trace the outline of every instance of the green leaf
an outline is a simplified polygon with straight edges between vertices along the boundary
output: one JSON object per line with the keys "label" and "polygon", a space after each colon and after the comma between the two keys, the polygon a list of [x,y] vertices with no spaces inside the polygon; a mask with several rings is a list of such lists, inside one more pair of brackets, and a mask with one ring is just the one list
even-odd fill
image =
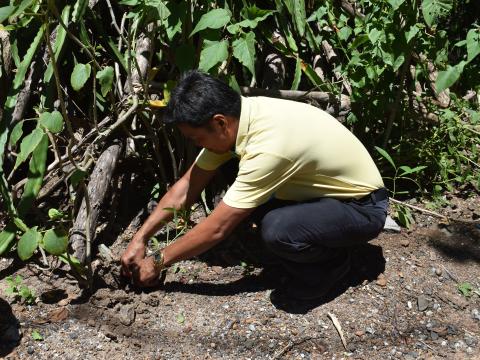
{"label": "green leaf", "polygon": [[210,11],[202,16],[192,32],[191,31],[190,37],[196,33],[200,31],[208,28],[213,29],[218,29],[226,25],[230,20],[231,16],[231,12],[226,9],[215,9]]}
{"label": "green leaf", "polygon": [[305,33],[306,19],[305,4],[304,0],[293,0],[293,6],[295,25],[300,37],[303,37]]}
{"label": "green leaf", "polygon": [[52,113],[48,112],[43,112],[40,116],[39,121],[40,125],[47,129],[51,132],[54,133],[58,133],[62,131],[64,123],[62,115],[59,111],[53,111]]}
{"label": "green leaf", "polygon": [[423,0],[421,5],[422,9],[422,13],[426,23],[430,27],[436,24],[439,19],[449,13],[453,6],[453,0]]}
{"label": "green leaf", "polygon": [[466,40],[467,48],[467,55],[468,53],[467,61],[469,62],[475,58],[479,53],[480,55],[480,29],[471,29],[467,34]]}
{"label": "green leaf", "polygon": [[310,65],[302,61],[301,66],[302,70],[310,81],[311,81],[314,86],[319,86],[323,84],[324,82]]}
{"label": "green leaf", "polygon": [[[53,46],[53,52],[58,65],[58,60],[64,44],[67,33],[63,26],[58,26],[54,45]],[[52,77],[53,73],[53,67],[51,59],[50,60],[43,78],[45,83],[49,83]],[[70,5],[66,5],[62,12],[61,17],[65,25],[68,27],[69,23],[69,19],[71,7]]]}
{"label": "green leaf", "polygon": [[460,77],[462,73],[465,62],[462,62],[452,67],[452,66],[448,65],[447,70],[439,72],[435,83],[436,87],[437,93],[439,93],[453,85]]}
{"label": "green leaf", "polygon": [[294,77],[291,88],[291,90],[298,90],[299,85],[300,83],[302,71],[301,67],[302,61],[299,57],[297,57],[296,62]]}
{"label": "green leaf", "polygon": [[397,168],[393,160],[389,154],[383,149],[379,147],[375,146],[375,149],[379,152],[381,156],[387,160],[393,167],[395,169]]}
{"label": "green leaf", "polygon": [[106,96],[111,89],[112,87],[114,75],[114,71],[113,67],[109,66],[108,66],[96,73],[96,78],[98,79],[101,86],[101,90],[102,96]]}
{"label": "green leaf", "polygon": [[31,334],[33,340],[37,341],[41,341],[43,340],[43,336],[36,330],[33,330]]}
{"label": "green leaf", "polygon": [[30,208],[37,196],[40,190],[43,181],[43,177],[46,169],[47,153],[49,141],[48,140],[48,136],[44,134],[39,144],[33,153],[29,164],[28,179],[25,185],[21,200],[18,206],[18,211],[20,215],[24,215]]}
{"label": "green leaf", "polygon": [[185,322],[185,317],[183,313],[179,313],[181,314],[178,314],[176,318],[177,322],[177,323],[182,324]]}
{"label": "green leaf", "polygon": [[36,35],[20,65],[15,76],[13,84],[13,89],[18,89],[24,83],[25,77],[27,72],[30,67],[31,62],[43,38],[44,30],[44,26],[41,26]]}
{"label": "green leaf", "polygon": [[343,26],[338,33],[339,39],[344,41],[348,39],[351,35],[353,31],[352,30],[349,26]]}
{"label": "green leaf", "polygon": [[244,36],[234,41],[232,45],[233,47],[233,56],[239,60],[244,66],[248,68],[253,76],[255,76],[255,35],[253,32],[249,32]]}
{"label": "green leaf", "polygon": [[400,54],[395,60],[393,64],[393,70],[396,71],[401,67],[405,60],[405,58],[403,54]]}
{"label": "green leaf", "polygon": [[86,273],[86,269],[80,262],[77,258],[67,253],[62,254],[57,257],[63,262],[71,266],[71,268],[75,270],[77,273],[82,275]]}
{"label": "green leaf", "polygon": [[16,11],[10,16],[14,18],[20,15],[32,4],[33,0],[23,0],[16,10]]}
{"label": "green leaf", "polygon": [[79,91],[85,84],[88,79],[89,79],[91,71],[91,67],[90,64],[85,64],[80,63],[76,64],[71,75],[71,83],[72,87],[75,91]]}
{"label": "green leaf", "polygon": [[69,178],[72,185],[72,186],[76,187],[86,176],[87,174],[85,171],[77,169],[78,170],[75,170]]}
{"label": "green leaf", "polygon": [[28,136],[24,137],[20,145],[20,153],[18,154],[14,168],[15,169],[28,158],[29,155],[33,152],[40,142],[45,134],[43,130],[39,128],[35,128]]}
{"label": "green leaf", "polygon": [[13,219],[13,223],[15,224],[17,228],[24,232],[28,231],[29,228],[28,227],[21,218],[17,217],[14,217]]}
{"label": "green leaf", "polygon": [[59,256],[63,254],[67,250],[68,244],[68,237],[66,232],[63,229],[56,228],[47,230],[44,236],[43,241],[42,247],[48,252],[53,255]]}
{"label": "green leaf", "polygon": [[417,173],[426,168],[428,167],[426,166],[418,166],[414,168],[413,169],[407,166],[400,166],[399,169],[401,169],[403,172],[398,176],[403,176],[414,173]]}
{"label": "green leaf", "polygon": [[54,208],[50,208],[48,212],[48,215],[51,220],[56,220],[60,219],[66,215],[61,211],[58,210]]}
{"label": "green leaf", "polygon": [[420,30],[416,24],[415,24],[410,27],[410,28],[405,34],[405,36],[407,44],[418,34],[419,30]]}
{"label": "green leaf", "polygon": [[404,0],[388,0],[388,3],[392,6],[393,10],[398,10],[398,8],[406,1]]}
{"label": "green leaf", "polygon": [[275,12],[271,10],[265,10],[258,8],[255,4],[253,6],[245,7],[241,10],[240,14],[244,20],[236,24],[242,27],[248,27],[252,29],[256,27],[258,23],[264,20]]}
{"label": "green leaf", "polygon": [[466,297],[470,297],[472,295],[473,287],[470,283],[466,282],[461,283],[457,284],[457,288],[462,295]]}
{"label": "green leaf", "polygon": [[228,56],[228,41],[224,40],[220,41],[214,41],[204,40],[204,46],[200,55],[199,69],[208,72],[213,66],[226,60]]}
{"label": "green leaf", "polygon": [[0,10],[0,23],[3,23],[4,20],[8,19],[8,17],[12,14],[15,9],[15,6],[11,5],[9,6],[1,7]]}
{"label": "green leaf", "polygon": [[16,124],[11,133],[9,142],[11,146],[12,146],[16,145],[17,141],[22,137],[23,133],[23,127],[24,121],[21,121]]}
{"label": "green leaf", "polygon": [[30,229],[22,235],[17,245],[17,251],[19,256],[22,261],[28,260],[33,254],[37,248],[42,236],[36,229]]}
{"label": "green leaf", "polygon": [[9,222],[5,227],[0,233],[0,255],[3,255],[9,248],[15,238],[15,236],[17,229],[13,222]]}
{"label": "green leaf", "polygon": [[384,32],[375,28],[373,28],[369,31],[368,36],[368,37],[372,43],[372,44],[376,44],[379,39],[383,36],[385,35]]}
{"label": "green leaf", "polygon": [[88,5],[89,1],[87,0],[77,0],[77,2],[75,3],[73,12],[72,17],[72,21],[76,23],[78,20],[82,19],[84,15]]}
{"label": "green leaf", "polygon": [[361,34],[361,35],[356,36],[350,47],[351,51],[352,50],[363,44],[369,40],[369,36],[365,34]]}

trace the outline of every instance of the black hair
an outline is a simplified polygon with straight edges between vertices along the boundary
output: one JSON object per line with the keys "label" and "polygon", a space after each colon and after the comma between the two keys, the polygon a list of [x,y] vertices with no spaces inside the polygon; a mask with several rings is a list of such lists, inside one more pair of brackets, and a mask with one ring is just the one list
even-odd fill
{"label": "black hair", "polygon": [[173,124],[184,123],[194,127],[198,127],[205,126],[212,117],[216,114],[231,116],[239,120],[241,109],[241,96],[225,83],[209,75],[197,70],[193,70],[184,74],[181,78],[178,84],[172,92],[164,116],[164,122]]}

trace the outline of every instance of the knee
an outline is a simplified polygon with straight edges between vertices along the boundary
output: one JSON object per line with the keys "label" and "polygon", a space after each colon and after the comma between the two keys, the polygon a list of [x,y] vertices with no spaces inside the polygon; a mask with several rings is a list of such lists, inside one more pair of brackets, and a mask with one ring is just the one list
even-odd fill
{"label": "knee", "polygon": [[278,249],[280,244],[285,242],[284,236],[286,233],[285,229],[286,223],[282,216],[274,211],[272,211],[265,216],[262,221],[261,226],[261,232],[262,238],[265,244],[269,249],[274,250]]}

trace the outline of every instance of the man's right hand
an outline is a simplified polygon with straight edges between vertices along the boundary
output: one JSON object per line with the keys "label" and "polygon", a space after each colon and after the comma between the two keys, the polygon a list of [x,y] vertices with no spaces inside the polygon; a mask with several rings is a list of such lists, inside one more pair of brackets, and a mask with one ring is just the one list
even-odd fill
{"label": "man's right hand", "polygon": [[125,251],[121,257],[121,263],[122,275],[129,278],[133,278],[135,276],[139,269],[142,261],[145,257],[146,246],[143,240],[134,238],[130,243]]}

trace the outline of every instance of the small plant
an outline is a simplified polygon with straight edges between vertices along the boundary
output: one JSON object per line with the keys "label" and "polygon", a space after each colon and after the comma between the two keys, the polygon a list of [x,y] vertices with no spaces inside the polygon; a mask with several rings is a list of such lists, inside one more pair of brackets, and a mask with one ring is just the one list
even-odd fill
{"label": "small plant", "polygon": [[[418,173],[428,167],[424,166],[419,166],[412,168],[406,165],[398,166],[396,164],[390,155],[383,149],[379,147],[375,147],[381,156],[389,162],[395,171],[394,175],[391,177],[383,177],[392,181],[392,188],[391,192],[393,197],[400,194],[405,194],[409,191],[397,191],[397,184],[398,180],[407,180],[413,182],[419,189],[420,186],[414,179],[409,176],[413,174]],[[393,204],[395,211],[393,215],[404,227],[410,229],[414,221],[413,216],[409,208],[400,204]]]}
{"label": "small plant", "polygon": [[252,275],[255,269],[255,267],[253,264],[245,262],[246,261],[241,261],[240,264],[242,266],[243,270],[243,274],[244,276],[248,276]]}
{"label": "small plant", "polygon": [[33,330],[31,334],[33,340],[38,341],[42,341],[44,339],[42,335],[37,330]]}
{"label": "small plant", "polygon": [[6,279],[8,287],[6,290],[6,295],[13,296],[15,301],[21,300],[26,304],[31,305],[35,304],[36,300],[36,296],[33,290],[32,290],[26,285],[22,284],[23,278],[18,274],[14,279],[13,276],[8,276]]}
{"label": "small plant", "polygon": [[466,282],[461,283],[457,284],[457,288],[460,293],[465,297],[469,297],[472,296],[473,288],[473,287],[470,283]]}

